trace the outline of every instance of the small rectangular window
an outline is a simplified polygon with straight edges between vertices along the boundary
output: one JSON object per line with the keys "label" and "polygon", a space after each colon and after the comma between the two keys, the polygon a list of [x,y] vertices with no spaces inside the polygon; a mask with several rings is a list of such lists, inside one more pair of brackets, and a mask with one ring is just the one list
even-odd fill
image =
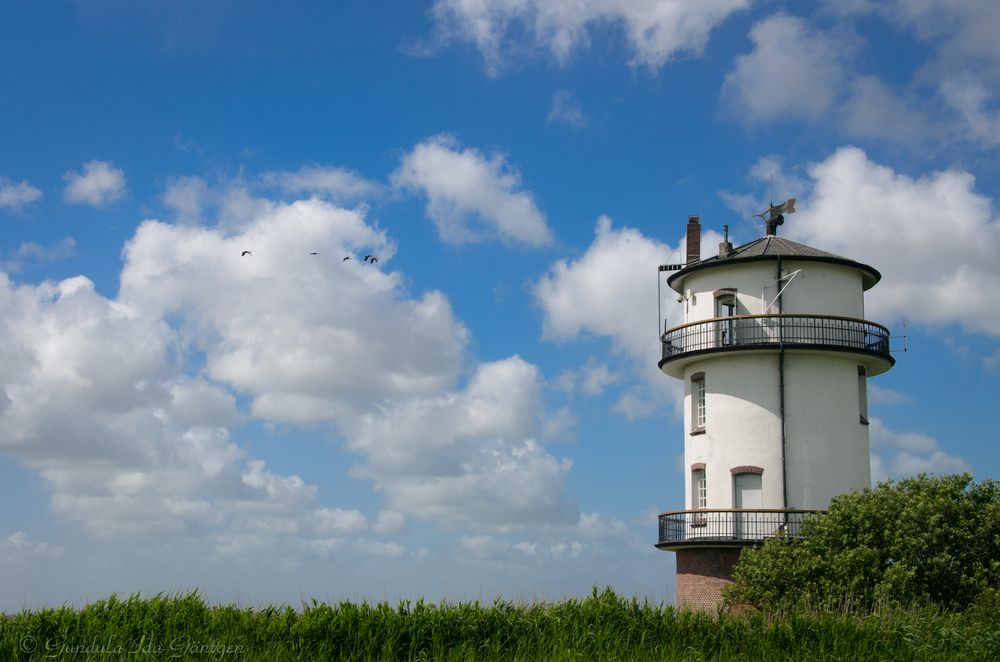
{"label": "small rectangular window", "polygon": [[692,471],[692,509],[707,509],[707,484],[705,470],[701,469]]}
{"label": "small rectangular window", "polygon": [[695,414],[695,425],[697,429],[704,429],[706,424],[706,386],[705,379],[703,378],[694,383],[695,396],[696,400],[695,405],[696,409]]}
{"label": "small rectangular window", "polygon": [[865,366],[858,366],[858,383],[859,405],[860,423],[863,425],[869,425],[868,412],[867,383],[867,372]]}

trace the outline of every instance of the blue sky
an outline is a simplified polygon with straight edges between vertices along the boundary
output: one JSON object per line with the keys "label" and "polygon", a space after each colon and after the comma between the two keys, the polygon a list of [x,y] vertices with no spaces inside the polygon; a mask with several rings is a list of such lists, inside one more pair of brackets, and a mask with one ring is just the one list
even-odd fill
{"label": "blue sky", "polygon": [[[701,214],[707,253],[727,223],[737,244],[762,234],[752,215],[773,198],[797,197],[798,211],[780,231],[793,239],[870,264],[884,276],[866,298],[866,316],[901,334],[906,319],[909,351],[871,385],[873,478],[970,470],[978,480],[995,477],[1000,357],[998,177],[1000,13],[993,2],[831,2],[583,0],[290,3],[77,1],[0,5],[0,323],[0,492],[8,506],[0,517],[0,608],[78,603],[110,594],[200,589],[212,601],[296,602],[301,598],[551,598],[587,593],[596,584],[659,600],[672,600],[674,557],[654,550],[657,511],[683,507],[681,387],[657,371],[656,265],[679,259],[688,214]],[[681,313],[665,298],[668,324]]]}

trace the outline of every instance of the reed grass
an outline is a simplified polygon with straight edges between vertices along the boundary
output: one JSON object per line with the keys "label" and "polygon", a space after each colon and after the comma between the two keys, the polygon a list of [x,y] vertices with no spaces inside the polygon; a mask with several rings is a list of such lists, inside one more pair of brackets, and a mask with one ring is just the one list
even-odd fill
{"label": "reed grass", "polygon": [[926,609],[895,610],[871,615],[857,615],[846,611],[776,614],[704,615],[622,597],[609,590],[595,590],[588,598],[546,603],[520,603],[498,600],[491,604],[403,602],[396,605],[343,602],[328,605],[314,600],[296,609],[289,606],[254,608],[207,605],[199,594],[113,597],[76,609],[66,606],[0,616],[0,660],[360,660],[768,660],[1000,660],[1000,631],[995,613],[949,613]]}

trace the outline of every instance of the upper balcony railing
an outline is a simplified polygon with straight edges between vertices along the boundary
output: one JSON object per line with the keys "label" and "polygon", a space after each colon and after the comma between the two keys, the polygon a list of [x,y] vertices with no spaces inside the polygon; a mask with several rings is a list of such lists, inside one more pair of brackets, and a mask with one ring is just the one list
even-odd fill
{"label": "upper balcony railing", "polygon": [[781,314],[745,315],[715,318],[689,323],[666,330],[661,337],[663,363],[691,353],[718,350],[791,347],[855,351],[873,354],[893,363],[889,348],[890,334],[888,329],[878,324],[860,319],[819,315]]}
{"label": "upper balcony railing", "polygon": [[816,513],[821,514],[826,511],[777,509],[701,509],[665,512],[659,515],[659,540],[657,547],[671,549],[689,546],[742,545],[757,544],[768,538],[782,536],[799,537],[804,516]]}

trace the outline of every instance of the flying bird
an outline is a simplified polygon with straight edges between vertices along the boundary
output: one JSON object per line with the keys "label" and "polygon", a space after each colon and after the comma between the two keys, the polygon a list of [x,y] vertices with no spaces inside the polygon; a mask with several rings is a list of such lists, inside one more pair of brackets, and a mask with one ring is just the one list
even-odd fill
{"label": "flying bird", "polygon": [[345,256],[342,260],[342,262],[345,261],[351,260],[351,256]]}
{"label": "flying bird", "polygon": [[308,254],[313,255],[318,255],[318,252],[311,252]]}
{"label": "flying bird", "polygon": [[245,250],[241,252],[241,257],[243,256],[252,255],[252,252],[249,250]]}
{"label": "flying bird", "polygon": [[365,262],[369,262],[372,264],[376,263],[379,259],[375,256],[371,255],[367,255],[363,258]]}

